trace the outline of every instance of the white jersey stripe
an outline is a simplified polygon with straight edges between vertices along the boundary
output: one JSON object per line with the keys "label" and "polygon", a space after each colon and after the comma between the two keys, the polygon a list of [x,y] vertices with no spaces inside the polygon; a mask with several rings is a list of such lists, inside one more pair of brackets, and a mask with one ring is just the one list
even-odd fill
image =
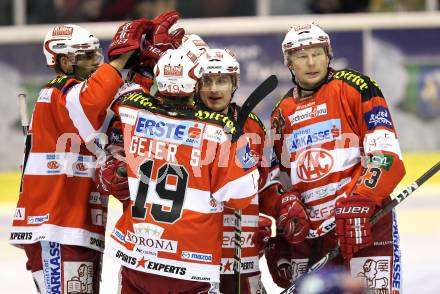
{"label": "white jersey stripe", "polygon": [[139,252],[127,250],[124,246],[112,239],[110,239],[109,243],[105,250],[105,253],[124,266],[135,270],[158,275],[166,276],[178,279],[198,281],[201,282],[219,282],[219,272],[220,266],[218,265],[196,263],[190,262],[186,262],[157,257],[153,255],[149,256],[146,256]]}
{"label": "white jersey stripe", "polygon": [[95,160],[93,156],[82,155],[75,153],[64,153],[60,152],[56,153],[35,153],[31,152],[29,155],[24,174],[27,175],[57,175],[64,174],[69,176],[86,177],[92,178],[94,176],[95,166]]}
{"label": "white jersey stripe", "polygon": [[84,229],[58,226],[50,224],[43,224],[39,226],[15,226],[11,228],[9,243],[14,244],[31,244],[41,240],[51,241],[67,245],[83,246],[100,251],[104,251],[104,235],[93,233]]}
{"label": "white jersey stripe", "polygon": [[[258,222],[259,216],[257,215],[242,215],[241,220],[241,226],[244,227],[258,227]],[[235,225],[235,215],[231,214],[224,214],[223,217],[223,226],[226,227],[234,227]]]}
{"label": "white jersey stripe", "polygon": [[[320,149],[331,155],[333,164],[331,169],[325,177],[333,173],[342,171],[347,169],[359,163],[360,161],[360,151],[358,147],[353,147],[349,148],[341,148],[332,150]],[[292,185],[297,184],[303,180],[298,176],[297,166],[302,162],[298,162],[298,158],[302,158],[300,154],[296,156],[295,160],[291,162],[291,179]],[[304,152],[308,152],[307,148]],[[316,147],[314,150],[318,150]]]}
{"label": "white jersey stripe", "polygon": [[[250,257],[242,257],[241,260],[241,273],[251,273],[258,272],[259,270],[259,257],[257,256],[252,256]],[[231,258],[222,258],[221,261],[222,265],[221,274],[234,274],[234,271],[233,266],[229,265],[235,261]]]}
{"label": "white jersey stripe", "polygon": [[305,204],[309,203],[310,202],[322,199],[328,196],[336,194],[336,192],[352,181],[351,177],[346,177],[339,181],[340,182],[335,182],[305,191],[301,193],[301,198]]}
{"label": "white jersey stripe", "polygon": [[81,90],[83,86],[87,86],[83,81],[81,83],[74,85],[67,94],[66,99],[66,107],[68,111],[71,120],[81,136],[85,142],[90,142],[94,140],[96,136],[97,132],[93,127],[85,113],[83,109],[79,98]]}
{"label": "white jersey stripe", "polygon": [[[212,194],[214,198],[218,201],[227,201],[231,199],[235,199],[246,198],[251,196],[257,193],[258,189],[258,184],[259,174],[257,168],[255,170],[239,178],[229,182],[221,188]],[[253,185],[247,184],[252,180]],[[237,187],[241,187],[240,191],[237,191]]]}
{"label": "white jersey stripe", "polygon": [[[223,211],[223,204],[219,202],[214,200],[209,192],[193,188],[187,187],[183,207],[184,210],[189,210],[198,212],[203,213],[218,213]],[[169,207],[172,205],[172,201],[160,198],[156,192],[156,180],[149,180],[149,188],[146,203],[153,204],[157,204]],[[137,193],[138,185],[139,180],[133,177],[129,177],[129,187],[131,196],[130,197],[132,201],[135,201]]]}

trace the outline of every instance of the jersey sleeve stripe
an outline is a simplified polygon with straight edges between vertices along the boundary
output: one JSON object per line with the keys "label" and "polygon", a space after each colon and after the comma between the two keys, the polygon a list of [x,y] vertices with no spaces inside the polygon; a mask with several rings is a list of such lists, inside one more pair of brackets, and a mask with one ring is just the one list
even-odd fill
{"label": "jersey sleeve stripe", "polygon": [[[64,174],[70,176],[87,177],[92,178],[94,174],[95,160],[93,156],[88,156],[75,153],[35,153],[31,152],[29,155],[24,174],[27,175],[57,175]],[[76,163],[80,162],[82,163],[81,170],[76,169]]]}
{"label": "jersey sleeve stripe", "polygon": [[[328,150],[328,151],[333,159],[333,164],[330,172],[328,176],[333,173],[342,171],[355,165],[360,162],[360,151],[358,147],[352,147],[350,148],[341,148],[332,150]],[[292,172],[291,175],[291,179],[292,185],[294,185],[304,181],[299,177],[297,167],[302,163],[298,159],[298,155],[295,160],[291,162],[291,168]]]}
{"label": "jersey sleeve stripe", "polygon": [[96,136],[97,132],[93,127],[85,113],[81,105],[80,100],[80,93],[83,86],[84,82],[78,84],[73,86],[68,93],[66,97],[66,107],[68,111],[70,119],[71,119],[74,125],[85,142],[89,142],[93,140]]}
{"label": "jersey sleeve stripe", "polygon": [[[230,199],[242,199],[250,197],[256,194],[258,189],[257,184],[259,176],[257,168],[253,170],[253,171],[241,177],[229,182],[211,195],[218,201],[227,201]],[[254,185],[249,185],[248,182],[254,182]],[[240,191],[237,191],[237,187],[241,187]]]}

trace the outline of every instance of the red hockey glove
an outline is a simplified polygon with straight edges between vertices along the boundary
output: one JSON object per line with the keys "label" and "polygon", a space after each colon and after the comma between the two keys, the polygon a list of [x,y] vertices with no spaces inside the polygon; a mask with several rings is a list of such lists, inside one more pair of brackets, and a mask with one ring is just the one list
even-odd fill
{"label": "red hockey glove", "polygon": [[336,201],[335,214],[336,224],[335,233],[338,238],[341,250],[341,254],[344,258],[349,259],[356,252],[362,248],[369,246],[372,242],[372,236],[370,220],[371,216],[374,214],[375,208],[375,204],[370,197],[355,194],[351,196],[341,198]]}
{"label": "red hockey glove", "polygon": [[265,251],[265,257],[267,262],[268,268],[273,280],[278,286],[282,288],[286,288],[290,286],[293,281],[292,276],[292,268],[290,260],[290,252],[289,245],[286,241],[282,235],[278,235],[278,236],[274,238],[270,238],[267,244]]}
{"label": "red hockey glove", "polygon": [[154,29],[154,23],[146,18],[139,19],[127,22],[120,26],[117,31],[113,38],[108,50],[108,55],[110,62],[116,58],[121,55],[137,49],[141,47],[142,36],[147,33]]}
{"label": "red hockey glove", "polygon": [[185,32],[183,28],[179,28],[175,30],[170,33],[169,29],[179,20],[180,16],[174,9],[170,11],[162,14],[153,19],[154,27],[153,37],[151,41],[154,46],[164,46],[168,49],[172,48],[175,49],[181,45]]}
{"label": "red hockey glove", "polygon": [[271,230],[272,220],[269,218],[265,216],[259,216],[258,223],[258,228],[254,235],[252,236],[252,240],[258,250],[259,254],[259,258],[260,257],[264,254],[264,250],[268,241],[271,236]]}
{"label": "red hockey glove", "polygon": [[149,67],[153,68],[154,66],[160,58],[168,49],[169,48],[160,48],[153,45],[147,40],[145,38],[142,48],[140,49],[139,66],[142,67]]}
{"label": "red hockey glove", "polygon": [[277,222],[277,227],[283,230],[286,240],[293,244],[296,244],[304,241],[309,231],[310,227],[309,219],[304,207],[297,192],[284,192],[280,197],[277,204],[279,215]]}
{"label": "red hockey glove", "polygon": [[99,192],[107,195],[111,194],[115,197],[122,202],[129,199],[130,196],[129,191],[128,179],[126,175],[124,176],[117,172],[119,167],[126,169],[126,163],[117,159],[111,156],[104,164],[104,165],[97,168],[95,172],[95,179],[97,186]]}
{"label": "red hockey glove", "polygon": [[146,37],[140,52],[140,66],[145,67],[147,66],[152,67],[156,64],[160,57],[169,49],[173,49],[177,48],[181,45],[185,32],[183,28],[179,28],[169,33],[169,29],[176,23],[180,16],[176,11],[173,10],[162,14],[153,19],[154,27],[152,33]]}

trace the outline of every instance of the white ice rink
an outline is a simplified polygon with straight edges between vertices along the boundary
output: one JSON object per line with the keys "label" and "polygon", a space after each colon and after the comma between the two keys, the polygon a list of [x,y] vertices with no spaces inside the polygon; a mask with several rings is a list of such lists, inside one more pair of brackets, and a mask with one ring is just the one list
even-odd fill
{"label": "white ice rink", "polygon": [[[438,248],[440,247],[440,187],[426,186],[419,189],[399,206],[397,210],[401,243],[403,270],[403,293],[408,294],[435,294],[440,293],[440,256]],[[0,262],[1,266],[0,281],[0,294],[36,293],[30,273],[25,270],[25,257],[24,252],[8,244],[7,239],[11,217],[15,207],[15,203],[2,203],[0,210]],[[117,293],[117,281],[119,267],[114,261],[104,257],[101,293]],[[265,261],[261,260],[263,280],[268,293],[279,293],[280,289],[273,284],[265,266]],[[109,219],[109,224],[113,223],[117,213],[112,208]]]}

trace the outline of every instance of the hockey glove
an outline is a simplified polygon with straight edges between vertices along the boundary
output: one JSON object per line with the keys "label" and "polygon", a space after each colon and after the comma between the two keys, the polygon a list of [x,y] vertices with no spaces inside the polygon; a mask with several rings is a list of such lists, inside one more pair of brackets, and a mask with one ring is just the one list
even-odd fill
{"label": "hockey glove", "polygon": [[336,224],[335,233],[338,238],[342,256],[347,259],[351,258],[354,253],[363,248],[372,244],[372,236],[370,220],[371,216],[374,214],[375,208],[375,204],[371,198],[366,196],[354,194],[352,196],[340,198],[336,201],[335,214]]}
{"label": "hockey glove", "polygon": [[108,56],[110,61],[114,60],[121,55],[132,51],[140,48],[142,41],[142,36],[154,30],[154,23],[146,18],[139,19],[127,22],[120,26],[117,31],[113,38],[108,50]]}
{"label": "hockey glove", "polygon": [[292,274],[292,268],[290,260],[290,252],[289,245],[281,234],[276,237],[270,238],[267,244],[266,248],[264,252],[268,267],[270,273],[274,282],[281,288],[286,288],[290,286],[293,281]]}
{"label": "hockey glove", "polygon": [[259,258],[260,257],[264,254],[264,250],[268,241],[271,236],[271,230],[272,220],[265,216],[261,216],[260,214],[258,221],[258,228],[255,234],[253,234],[252,239],[253,242],[258,250],[259,254]]}
{"label": "hockey glove", "polygon": [[100,193],[108,195],[111,194],[115,197],[122,202],[127,201],[130,197],[129,190],[128,179],[126,175],[124,176],[117,172],[119,167],[122,168],[126,168],[126,163],[111,156],[104,164],[104,165],[97,168],[95,172],[95,178],[98,190]]}
{"label": "hockey glove", "polygon": [[279,215],[277,222],[277,227],[283,230],[286,240],[292,244],[296,244],[304,241],[309,231],[310,227],[309,219],[304,207],[301,201],[298,193],[294,192],[286,192],[281,195],[279,201],[278,199],[277,207]]}
{"label": "hockey glove", "polygon": [[140,55],[140,67],[153,67],[162,55],[169,49],[173,49],[177,48],[181,45],[185,32],[183,28],[179,28],[169,33],[169,30],[178,20],[180,16],[176,11],[172,10],[156,17],[153,21],[154,27],[151,34],[146,37],[141,48]]}
{"label": "hockey glove", "polygon": [[176,49],[181,45],[185,32],[183,28],[179,28],[175,30],[170,33],[169,30],[180,18],[179,14],[173,10],[162,14],[153,19],[154,27],[153,37],[151,41],[154,46],[160,47],[164,46],[168,49]]}

